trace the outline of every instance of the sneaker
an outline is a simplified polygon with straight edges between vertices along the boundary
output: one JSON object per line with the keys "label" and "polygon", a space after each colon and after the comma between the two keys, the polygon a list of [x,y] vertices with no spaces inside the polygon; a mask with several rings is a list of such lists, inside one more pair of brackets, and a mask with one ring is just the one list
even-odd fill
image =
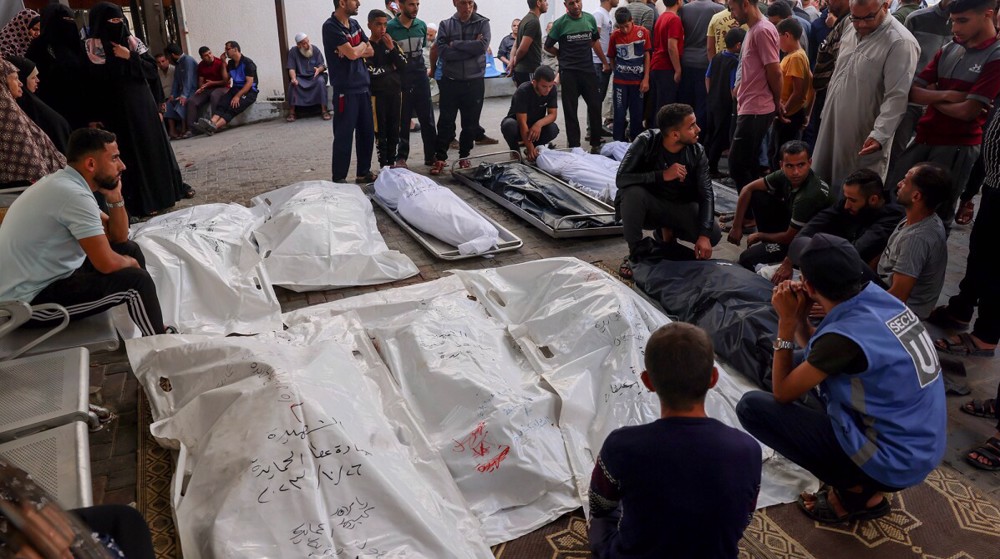
{"label": "sneaker", "polygon": [[208,119],[204,118],[200,118],[195,125],[198,129],[207,135],[211,136],[217,131],[217,127]]}
{"label": "sneaker", "polygon": [[365,175],[356,177],[355,182],[357,184],[367,184],[375,182],[376,178],[377,178],[377,174],[373,172],[370,172]]}
{"label": "sneaker", "polygon": [[475,140],[475,145],[495,145],[499,143],[498,140],[485,135]]}
{"label": "sneaker", "polygon": [[592,145],[590,151],[591,154],[598,154],[598,156],[601,152],[601,144],[595,144],[597,145]]}

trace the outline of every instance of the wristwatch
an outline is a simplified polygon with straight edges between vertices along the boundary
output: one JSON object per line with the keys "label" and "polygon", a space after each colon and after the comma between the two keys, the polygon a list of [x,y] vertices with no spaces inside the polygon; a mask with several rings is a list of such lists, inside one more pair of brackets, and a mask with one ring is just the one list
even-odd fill
{"label": "wristwatch", "polygon": [[773,343],[773,351],[784,350],[794,350],[795,346],[794,342],[788,340],[784,340],[780,338],[776,338]]}
{"label": "wristwatch", "polygon": [[124,200],[118,201],[120,202],[107,203],[108,208],[110,209],[121,208],[125,206],[125,204]]}

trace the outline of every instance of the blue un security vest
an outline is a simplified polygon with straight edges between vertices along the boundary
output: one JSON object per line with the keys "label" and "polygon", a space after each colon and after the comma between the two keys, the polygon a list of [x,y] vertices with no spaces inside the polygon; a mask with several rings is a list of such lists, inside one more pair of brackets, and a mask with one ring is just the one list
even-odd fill
{"label": "blue un security vest", "polygon": [[836,306],[819,326],[807,349],[811,351],[812,341],[827,333],[837,333],[857,343],[865,353],[870,367],[862,374],[828,376],[820,387],[839,442],[852,461],[872,478],[888,486],[903,488],[918,484],[938,465],[944,454],[946,439],[946,419],[945,394],[938,356],[929,335],[917,317],[903,303],[874,284],[870,284],[860,294]]}

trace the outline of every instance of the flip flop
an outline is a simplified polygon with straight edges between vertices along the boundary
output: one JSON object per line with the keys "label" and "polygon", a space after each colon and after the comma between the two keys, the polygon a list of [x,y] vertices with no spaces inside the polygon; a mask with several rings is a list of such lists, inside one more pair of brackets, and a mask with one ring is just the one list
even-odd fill
{"label": "flip flop", "polygon": [[843,515],[838,515],[829,499],[829,492],[834,491],[831,487],[814,493],[815,503],[812,509],[805,507],[806,499],[801,494],[796,501],[805,515],[819,523],[828,525],[846,523],[853,521],[873,520],[886,515],[891,511],[891,505],[887,499],[883,497],[882,501],[877,506],[847,512]]}
{"label": "flip flop", "polygon": [[619,276],[623,279],[628,280],[633,280],[633,271],[631,267],[629,259],[626,257],[623,261],[618,271]]}
{"label": "flip flop", "polygon": [[[972,466],[985,471],[996,471],[1000,470],[1000,439],[991,437],[982,445],[969,450],[965,455],[965,460]],[[979,458],[985,458],[988,462],[987,464],[972,456],[973,453],[977,454]]]}
{"label": "flip flop", "polygon": [[968,200],[961,203],[954,219],[954,222],[959,225],[967,225],[973,221],[975,210],[974,200]]}
{"label": "flip flop", "polygon": [[939,352],[954,355],[972,357],[993,357],[995,354],[995,349],[984,349],[977,347],[970,333],[958,333],[958,341],[954,342],[947,338],[941,338],[934,341],[934,345]]}
{"label": "flip flop", "polygon": [[992,419],[996,419],[996,407],[997,403],[996,399],[991,398],[983,400],[974,399],[962,405],[959,409],[964,413],[978,417]]}

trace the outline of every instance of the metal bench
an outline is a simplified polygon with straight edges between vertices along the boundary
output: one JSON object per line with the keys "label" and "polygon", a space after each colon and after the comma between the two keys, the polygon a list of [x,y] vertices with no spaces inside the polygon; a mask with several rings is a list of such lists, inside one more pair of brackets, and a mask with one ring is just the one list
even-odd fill
{"label": "metal bench", "polygon": [[67,509],[91,506],[93,502],[90,469],[90,460],[87,423],[80,421],[74,422],[9,442],[0,444],[0,455],[13,464],[27,471],[39,486],[55,497],[62,506]]}
{"label": "metal bench", "polygon": [[77,347],[84,347],[92,353],[98,353],[117,350],[120,344],[118,333],[113,323],[112,314],[110,310],[100,314],[70,322],[66,313],[61,324],[48,330],[35,328],[24,328],[20,326],[30,318],[32,309],[53,308],[64,310],[60,305],[38,305],[33,307],[22,301],[0,301],[0,359],[11,359],[24,355],[37,355]]}
{"label": "metal bench", "polygon": [[89,352],[84,348],[74,348],[51,353],[0,362],[0,442],[5,442],[32,434],[42,430],[55,428],[76,421],[87,422],[89,406]]}

